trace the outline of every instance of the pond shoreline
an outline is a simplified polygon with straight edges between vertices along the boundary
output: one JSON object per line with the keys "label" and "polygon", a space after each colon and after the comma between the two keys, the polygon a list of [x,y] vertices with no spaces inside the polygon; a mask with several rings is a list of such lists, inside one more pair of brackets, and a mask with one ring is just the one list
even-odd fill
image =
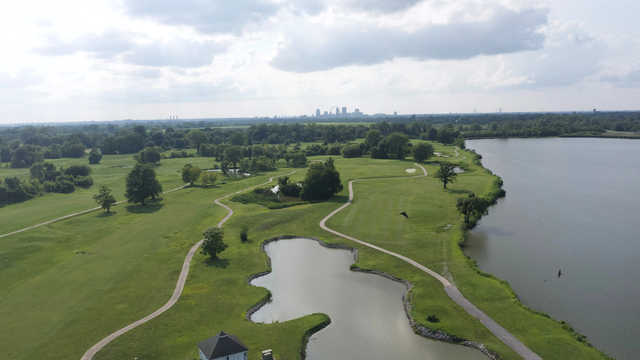
{"label": "pond shoreline", "polygon": [[[410,300],[410,295],[413,288],[413,284],[406,280],[398,278],[382,271],[359,268],[356,264],[358,260],[358,249],[341,244],[328,243],[317,238],[291,235],[282,235],[263,241],[261,245],[262,250],[266,255],[266,246],[270,243],[283,240],[302,239],[314,241],[323,247],[330,249],[346,250],[352,253],[354,261],[350,267],[350,271],[376,275],[405,285],[402,298],[404,312],[414,333],[422,337],[429,339],[472,348],[479,351],[492,360],[498,360],[501,358],[497,354],[489,350],[485,345],[457,337],[439,330],[434,330],[417,323],[411,315],[412,306]],[[325,314],[328,320],[321,324],[308,330],[303,337],[303,346],[301,351],[302,359],[306,358],[306,350],[309,338],[314,334],[325,328],[331,323],[331,319]],[[251,322],[251,316],[266,304],[272,301],[272,293],[267,289],[268,294],[246,311],[245,318]],[[250,283],[256,279],[271,273],[271,259],[267,254],[266,259],[268,270],[254,274],[249,276],[247,281],[249,285],[254,286]]]}

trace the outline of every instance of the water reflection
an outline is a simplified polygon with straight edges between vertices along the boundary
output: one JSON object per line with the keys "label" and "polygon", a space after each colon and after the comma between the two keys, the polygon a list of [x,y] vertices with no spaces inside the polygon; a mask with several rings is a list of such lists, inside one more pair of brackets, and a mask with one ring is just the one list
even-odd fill
{"label": "water reflection", "polygon": [[406,289],[405,285],[379,276],[350,271],[349,267],[354,261],[351,251],[324,248],[315,241],[302,239],[276,241],[267,245],[266,250],[272,261],[272,273],[251,281],[253,285],[268,288],[272,293],[274,299],[251,316],[253,321],[266,323],[289,320],[313,313],[324,313],[330,316],[332,323],[328,327],[312,336],[307,351],[309,359],[482,359],[486,358],[479,351],[423,338],[413,333],[403,308],[402,296]]}

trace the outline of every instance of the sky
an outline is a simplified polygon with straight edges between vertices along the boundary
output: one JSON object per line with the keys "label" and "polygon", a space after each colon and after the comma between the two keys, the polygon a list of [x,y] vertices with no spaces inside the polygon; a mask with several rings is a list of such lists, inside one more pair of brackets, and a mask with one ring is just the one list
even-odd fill
{"label": "sky", "polygon": [[640,91],[640,2],[627,0],[232,0],[26,0],[4,2],[0,17],[0,123],[16,123],[144,119],[275,116],[307,115],[344,106],[371,114],[397,112],[401,114],[487,112],[613,110],[640,110]]}

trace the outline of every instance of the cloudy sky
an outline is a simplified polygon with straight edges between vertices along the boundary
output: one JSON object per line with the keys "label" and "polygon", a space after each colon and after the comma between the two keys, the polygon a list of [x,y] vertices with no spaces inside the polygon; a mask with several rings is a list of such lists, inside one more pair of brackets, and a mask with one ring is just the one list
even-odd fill
{"label": "cloudy sky", "polygon": [[0,123],[165,118],[172,114],[183,118],[261,116],[311,114],[317,107],[327,111],[337,106],[358,107],[367,113],[427,113],[515,111],[540,111],[640,109],[640,2],[630,0],[219,0],[26,0],[5,2],[0,13]]}

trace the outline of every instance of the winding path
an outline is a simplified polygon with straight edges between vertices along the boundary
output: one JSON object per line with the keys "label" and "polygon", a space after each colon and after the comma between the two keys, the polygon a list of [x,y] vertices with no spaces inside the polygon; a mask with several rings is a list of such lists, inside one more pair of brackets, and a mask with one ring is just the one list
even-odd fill
{"label": "winding path", "polygon": [[[96,211],[102,209],[101,207],[96,207],[77,212],[60,217],[40,223],[33,225],[8,233],[4,234],[0,234],[0,238],[6,237],[27,231],[64,220],[82,215]],[[171,193],[185,188],[188,185],[184,185],[162,193],[163,195]],[[128,200],[122,200],[113,204],[113,206],[119,205],[126,202]]]}
{"label": "winding path", "polygon": [[[179,300],[185,285],[188,275],[191,261],[196,252],[204,240],[203,238],[191,247],[186,256],[174,291],[168,302],[152,313],[112,333],[101,340],[86,351],[80,360],[92,360],[94,355],[115,339],[133,329],[157,317],[171,308]],[[243,189],[219,198],[214,201],[215,204],[222,207],[227,211],[227,215],[216,225],[219,229],[230,219],[234,212],[230,207],[222,203],[221,201],[234,195],[245,192],[260,186],[263,186],[273,181],[274,177],[272,177],[266,182]],[[280,176],[287,176],[296,172],[294,171]]]}
{"label": "winding path", "polygon": [[[349,191],[349,200],[341,206],[322,219],[319,225],[322,229],[335,235],[392,256],[397,258],[415,267],[433,277],[443,285],[446,292],[451,299],[459,305],[469,314],[477,319],[490,331],[503,342],[526,360],[541,360],[541,357],[536,354],[509,332],[483,312],[464,297],[454,284],[438,273],[415,261],[407,257],[366,242],[334,230],[326,226],[326,222],[335,215],[353,203],[354,198],[353,183],[359,180],[353,180],[348,183]],[[422,165],[415,164],[423,170],[424,178],[428,175],[427,171]]]}

